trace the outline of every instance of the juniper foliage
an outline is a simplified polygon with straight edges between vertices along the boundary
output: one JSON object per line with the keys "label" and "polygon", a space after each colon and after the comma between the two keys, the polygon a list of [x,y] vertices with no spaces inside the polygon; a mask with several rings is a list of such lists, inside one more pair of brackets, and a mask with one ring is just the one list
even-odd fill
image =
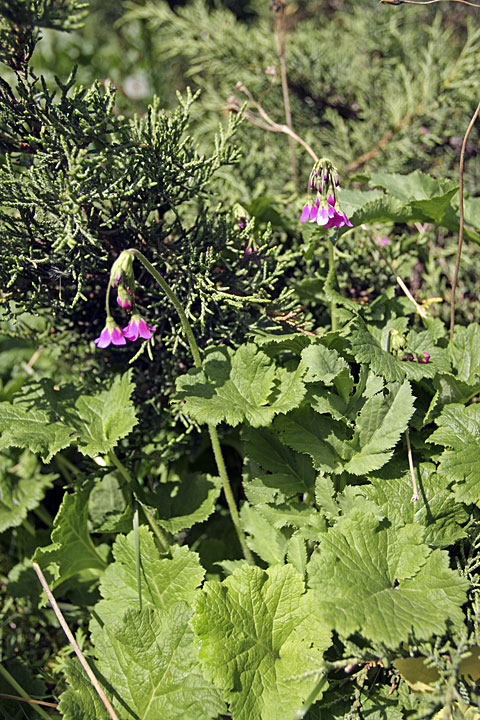
{"label": "juniper foliage", "polygon": [[[284,268],[294,257],[273,242],[269,229],[252,234],[252,226],[240,227],[231,205],[219,205],[209,187],[217,171],[239,166],[240,155],[232,140],[240,121],[232,115],[225,129],[221,127],[209,154],[200,153],[197,141],[188,134],[189,115],[194,98],[188,90],[171,113],[164,112],[155,98],[143,116],[125,116],[117,110],[114,87],[94,82],[89,88],[76,84],[74,70],[66,81],[56,79],[54,88],[28,64],[42,23],[59,26],[61,8],[67,29],[72,26],[71,10],[77,19],[84,5],[54,4],[55,13],[46,4],[32,3],[22,15],[23,3],[17,3],[17,13],[5,14],[11,44],[18,41],[18,51],[9,65],[13,73],[0,80],[1,144],[4,160],[0,172],[0,224],[3,240],[0,250],[0,282],[5,294],[3,306],[9,315],[24,309],[49,316],[57,332],[47,342],[62,342],[67,350],[80,342],[87,357],[93,353],[90,343],[102,329],[105,317],[104,302],[109,266],[122,249],[138,246],[159,269],[183,302],[194,327],[210,339],[224,338],[235,345],[255,323],[270,322],[265,314],[288,309],[292,303],[280,282]],[[148,386],[148,396],[155,403],[167,395],[179,370],[191,362],[180,337],[176,315],[149,280],[140,275],[138,303],[148,309],[148,321],[157,328],[155,358],[151,364],[138,360],[140,395]],[[117,349],[93,365],[95,373],[105,374],[118,359],[126,364],[134,353]],[[21,17],[24,37],[19,39],[13,18]],[[28,35],[27,49],[21,55],[20,48]]]}

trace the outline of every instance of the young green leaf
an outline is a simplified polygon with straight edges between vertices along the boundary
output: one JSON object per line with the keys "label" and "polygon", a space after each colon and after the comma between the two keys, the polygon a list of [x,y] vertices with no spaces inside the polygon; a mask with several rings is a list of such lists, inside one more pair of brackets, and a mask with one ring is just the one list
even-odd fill
{"label": "young green leaf", "polygon": [[334,380],[342,371],[349,370],[348,364],[335,349],[328,348],[321,344],[312,344],[304,349],[301,355],[302,363],[306,369],[304,377],[305,382],[321,382],[328,386],[332,385]]}
{"label": "young green leaf", "polygon": [[479,382],[480,378],[480,325],[471,323],[468,327],[456,326],[453,339],[447,348],[454,367],[457,371],[457,379],[471,385]]}
{"label": "young green leaf", "polygon": [[240,346],[236,352],[224,348],[210,352],[204,362],[203,370],[193,370],[177,379],[178,398],[184,400],[184,411],[200,423],[220,424],[223,420],[234,427],[245,419],[254,427],[270,424],[276,413],[285,412],[299,405],[305,392],[305,388],[301,378],[303,369],[297,368],[292,371],[276,367],[271,359],[252,343]]}
{"label": "young green leaf", "polygon": [[193,620],[194,629],[201,643],[200,657],[207,677],[223,691],[230,704],[233,720],[278,720],[280,708],[282,717],[293,717],[317,682],[317,676],[305,677],[309,670],[318,670],[324,652],[330,644],[330,634],[319,620],[312,593],[306,593],[301,576],[290,566],[277,565],[264,572],[259,568],[244,565],[221,583],[213,581],[206,583]]}
{"label": "young green leaf", "polygon": [[18,451],[6,453],[0,452],[0,532],[4,532],[7,528],[19,526],[30,511],[40,503],[44,496],[46,489],[51,487],[56,475],[41,472],[42,468],[37,458],[26,449],[20,455]]}
{"label": "young green leaf", "polygon": [[47,463],[58,451],[76,443],[81,453],[92,457],[101,453],[105,453],[117,445],[118,441],[129,433],[137,422],[133,405],[130,398],[134,388],[131,379],[131,370],[121,376],[116,376],[110,387],[95,394],[87,395],[82,390],[69,385],[58,390],[51,380],[44,380],[41,384],[33,383],[14,399],[13,403],[6,402],[0,403],[0,448],[12,446],[29,448],[33,452],[39,453]]}
{"label": "young green leaf", "polygon": [[[243,446],[248,454],[248,458],[270,473],[260,478],[268,489],[276,488],[287,497],[309,492],[313,489],[315,478],[315,472],[310,458],[303,454],[298,453],[283,444],[275,434],[266,428],[251,429],[246,427],[242,435]],[[244,484],[250,484],[245,477]]]}
{"label": "young green leaf", "polygon": [[174,533],[204,521],[214,512],[216,503],[221,490],[221,484],[219,478],[210,475],[198,474],[184,475],[181,483],[168,482],[160,484],[153,492],[139,490],[139,498],[148,505],[157,509],[156,519],[159,525],[170,533]]}
{"label": "young green leaf", "polygon": [[414,410],[413,404],[414,400],[409,382],[405,380],[402,385],[392,384],[388,387],[389,391],[386,396],[379,393],[368,399],[359,414],[353,438],[347,445],[355,452],[345,465],[345,470],[356,475],[362,475],[381,467],[389,460],[400,437],[407,427]]}
{"label": "young green leaf", "polygon": [[55,580],[54,587],[81,571],[87,569],[105,570],[107,564],[99,554],[92,541],[88,529],[88,490],[78,490],[74,493],[65,493],[63,500],[54,522],[54,526],[51,536],[52,544],[46,547],[38,548],[33,558],[41,567],[44,571],[48,570]]}
{"label": "young green leaf", "polygon": [[68,684],[67,690],[62,693],[58,707],[64,720],[109,720],[110,716],[106,710],[96,691],[77,660],[67,660],[65,664],[65,678]]}
{"label": "young green leaf", "polygon": [[412,490],[410,472],[406,470],[393,477],[386,468],[385,476],[370,478],[371,484],[360,487],[364,496],[377,504],[391,523],[396,527],[415,522],[425,528],[423,543],[433,547],[447,547],[467,534],[462,526],[468,521],[468,515],[463,505],[455,502],[452,492],[448,489],[449,481],[447,477],[437,474],[432,463],[421,463],[416,467],[419,499],[415,504],[411,502]]}
{"label": "young green leaf", "polygon": [[434,634],[443,634],[447,621],[460,626],[464,621],[461,606],[465,601],[468,582],[457,573],[450,570],[448,554],[440,550],[431,551],[422,541],[423,529],[418,525],[410,524],[400,528],[386,526],[368,513],[354,510],[336,526],[321,536],[319,549],[315,551],[308,566],[309,584],[318,591],[319,611],[324,620],[344,638],[359,631],[366,639],[394,648],[407,640],[413,631],[417,639],[428,639]]}
{"label": "young green leaf", "polygon": [[198,659],[198,644],[190,626],[191,608],[186,602],[177,602],[162,610],[146,607],[142,610],[128,608],[121,622],[106,624],[96,635],[95,648],[98,659],[97,666],[111,693],[113,704],[120,716],[126,720],[158,720],[163,717],[172,720],[209,720],[225,712],[225,705],[219,691],[203,677]]}
{"label": "young green leaf", "polygon": [[292,411],[288,415],[276,417],[273,428],[279,433],[280,440],[297,452],[309,454],[317,470],[327,472],[341,473],[343,469],[343,459],[349,432],[345,425],[332,419],[328,416],[319,414],[309,407],[305,407]]}
{"label": "young green leaf", "polygon": [[451,482],[455,482],[453,490],[456,500],[467,504],[474,503],[479,503],[478,480],[480,473],[480,440],[479,436],[480,416],[480,407],[477,403],[466,407],[458,404],[453,404],[444,408],[442,412],[435,421],[439,428],[428,438],[428,442],[439,444],[451,449],[445,449],[440,457],[438,472]]}
{"label": "young green leaf", "polygon": [[[150,531],[143,526],[139,526],[141,565],[141,588],[143,605],[150,606],[159,609],[165,609],[177,601],[184,601],[193,606],[205,572],[199,563],[198,555],[187,548],[173,545],[171,549],[172,558],[161,558]],[[139,607],[134,544],[134,534],[132,530],[127,536],[119,535],[114,543],[113,550],[114,562],[110,564],[101,579],[100,590],[103,599],[95,607],[96,613],[104,623],[110,625],[121,620],[126,609]]]}
{"label": "young green leaf", "polygon": [[242,527],[246,534],[247,543],[251,550],[257,554],[263,561],[270,565],[274,565],[278,563],[283,564],[287,548],[287,538],[280,532],[255,508],[245,503],[242,507],[240,515]]}

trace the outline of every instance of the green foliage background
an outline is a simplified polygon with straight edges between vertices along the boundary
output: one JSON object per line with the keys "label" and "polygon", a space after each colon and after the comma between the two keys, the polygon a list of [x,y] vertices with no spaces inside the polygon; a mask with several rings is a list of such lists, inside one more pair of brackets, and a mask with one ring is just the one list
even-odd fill
{"label": "green foliage background", "polygon": [[[478,717],[478,693],[464,668],[470,652],[474,679],[478,679],[478,394],[480,390],[478,280],[480,137],[477,123],[466,146],[466,239],[459,282],[456,336],[449,342],[446,321],[458,226],[458,159],[463,133],[478,102],[480,41],[477,12],[457,4],[391,7],[369,1],[287,3],[286,59],[294,128],[314,149],[337,165],[344,189],[339,200],[356,227],[337,238],[336,281],[328,265],[327,240],[316,241],[315,228],[298,225],[312,160],[296,145],[297,178],[292,172],[286,135],[269,133],[227,109],[246,100],[236,86],[241,81],[277,123],[285,122],[272,6],[264,2],[154,2],[0,1],[0,289],[0,582],[3,590],[0,692],[12,694],[11,676],[33,696],[61,702],[48,716],[75,720],[107,717],[42,599],[30,558],[41,564],[84,649],[122,718],[278,718],[279,707],[290,718],[363,718]],[[138,305],[156,332],[147,344],[97,351],[93,343],[105,322],[104,300],[110,266],[123,249],[139,247],[179,295],[200,344],[204,364],[195,370],[175,312],[146,272],[136,268]],[[219,425],[227,466],[241,511],[240,522],[258,566],[246,565],[227,510],[203,423]],[[429,664],[431,694],[413,693],[408,656]],[[431,315],[423,323],[393,281],[392,266]],[[412,505],[405,433],[409,426],[421,498]],[[1,698],[6,718],[34,717],[34,708]],[[336,304],[340,330],[329,333],[331,303]],[[419,359],[428,351],[429,363],[403,361],[406,352]]]}

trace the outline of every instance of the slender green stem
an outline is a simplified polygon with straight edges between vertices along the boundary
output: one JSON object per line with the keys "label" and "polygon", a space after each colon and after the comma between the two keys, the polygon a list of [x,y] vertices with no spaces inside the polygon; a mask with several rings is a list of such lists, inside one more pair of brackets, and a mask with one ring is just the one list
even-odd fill
{"label": "slender green stem", "polygon": [[[0,673],[10,686],[15,689],[20,696],[25,699],[30,699],[29,695],[8,671],[0,663]],[[51,715],[47,714],[42,708],[37,705],[32,703],[31,705],[32,709],[36,711],[41,717],[47,720],[51,720]]]}
{"label": "slender green stem", "polygon": [[314,686],[312,690],[299,711],[294,716],[293,720],[300,720],[304,718],[311,706],[316,700],[319,694],[322,690],[326,684],[327,680],[324,672],[319,678]]}
{"label": "slender green stem", "polygon": [[40,505],[33,509],[34,514],[48,527],[53,527],[53,521],[52,517],[48,511],[42,506],[44,505]]}
{"label": "slender green stem", "polygon": [[26,518],[24,518],[23,522],[22,520],[22,525],[31,536],[34,537],[36,533],[34,527],[30,521]]}
{"label": "slender green stem", "polygon": [[106,314],[108,320],[111,316],[110,309],[109,296],[110,298],[111,285],[110,280],[107,287],[106,298],[105,302],[106,304]]}
{"label": "slender green stem", "polygon": [[[328,239],[329,257],[329,268],[334,276],[335,270],[335,249],[333,243]],[[337,326],[336,307],[336,303],[332,300],[330,305],[331,323],[331,330],[336,332]]]}
{"label": "slender green stem", "polygon": [[142,610],[142,601],[141,578],[141,559],[140,548],[139,525],[139,518],[138,503],[135,501],[135,508],[133,518],[134,546],[136,573],[137,590],[140,610]]}
{"label": "slender green stem", "polygon": [[[216,427],[208,423],[208,428],[219,475],[221,479],[223,489],[232,520],[245,558],[250,564],[254,564],[254,559],[248,547],[245,536],[240,523],[240,518],[226,468]],[[194,363],[197,368],[201,367],[201,356],[191,326],[183,307],[176,295],[163,278],[141,252],[135,249],[129,249],[131,253],[136,256],[158,283],[176,309],[192,353]]]}
{"label": "slender green stem", "polygon": [[157,539],[161,547],[163,552],[170,553],[170,546],[162,530],[159,526],[154,517],[143,503],[137,501],[141,507],[149,524]]}
{"label": "slender green stem", "polygon": [[63,477],[67,482],[72,483],[74,477],[77,473],[77,470],[74,465],[61,454],[60,453],[56,455],[54,460],[57,465],[60,472]]}
{"label": "slender green stem", "polygon": [[245,536],[241,527],[239,513],[235,501],[229,480],[216,428],[214,425],[208,424],[209,433],[214,454],[224,493],[233,523],[235,527],[242,549],[245,558],[249,564],[254,565],[255,563],[251,552],[247,544]]}
{"label": "slender green stem", "polygon": [[175,293],[171,289],[164,279],[142,253],[134,248],[128,251],[137,257],[158,283],[178,312],[181,322],[184,331],[191,350],[194,361],[195,367],[201,367],[201,360],[199,350],[190,324],[183,307]]}
{"label": "slender green stem", "polygon": [[[156,522],[152,514],[148,512],[143,504],[139,503],[146,516],[147,520],[165,552],[169,552],[170,546],[162,530]],[[108,456],[124,478],[130,487],[134,487],[136,483],[128,471],[118,458],[113,450],[109,450]]]}

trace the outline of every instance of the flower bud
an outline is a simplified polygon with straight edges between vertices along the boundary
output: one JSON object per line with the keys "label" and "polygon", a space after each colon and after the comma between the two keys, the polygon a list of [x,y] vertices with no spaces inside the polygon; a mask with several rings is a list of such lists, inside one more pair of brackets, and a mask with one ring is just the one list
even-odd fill
{"label": "flower bud", "polygon": [[134,257],[132,253],[128,250],[122,251],[112,266],[110,274],[110,282],[113,287],[115,287],[123,280],[125,285],[130,286],[134,285],[133,263]]}
{"label": "flower bud", "polygon": [[117,302],[119,306],[128,311],[132,308],[132,300],[130,290],[121,283],[118,288]]}

